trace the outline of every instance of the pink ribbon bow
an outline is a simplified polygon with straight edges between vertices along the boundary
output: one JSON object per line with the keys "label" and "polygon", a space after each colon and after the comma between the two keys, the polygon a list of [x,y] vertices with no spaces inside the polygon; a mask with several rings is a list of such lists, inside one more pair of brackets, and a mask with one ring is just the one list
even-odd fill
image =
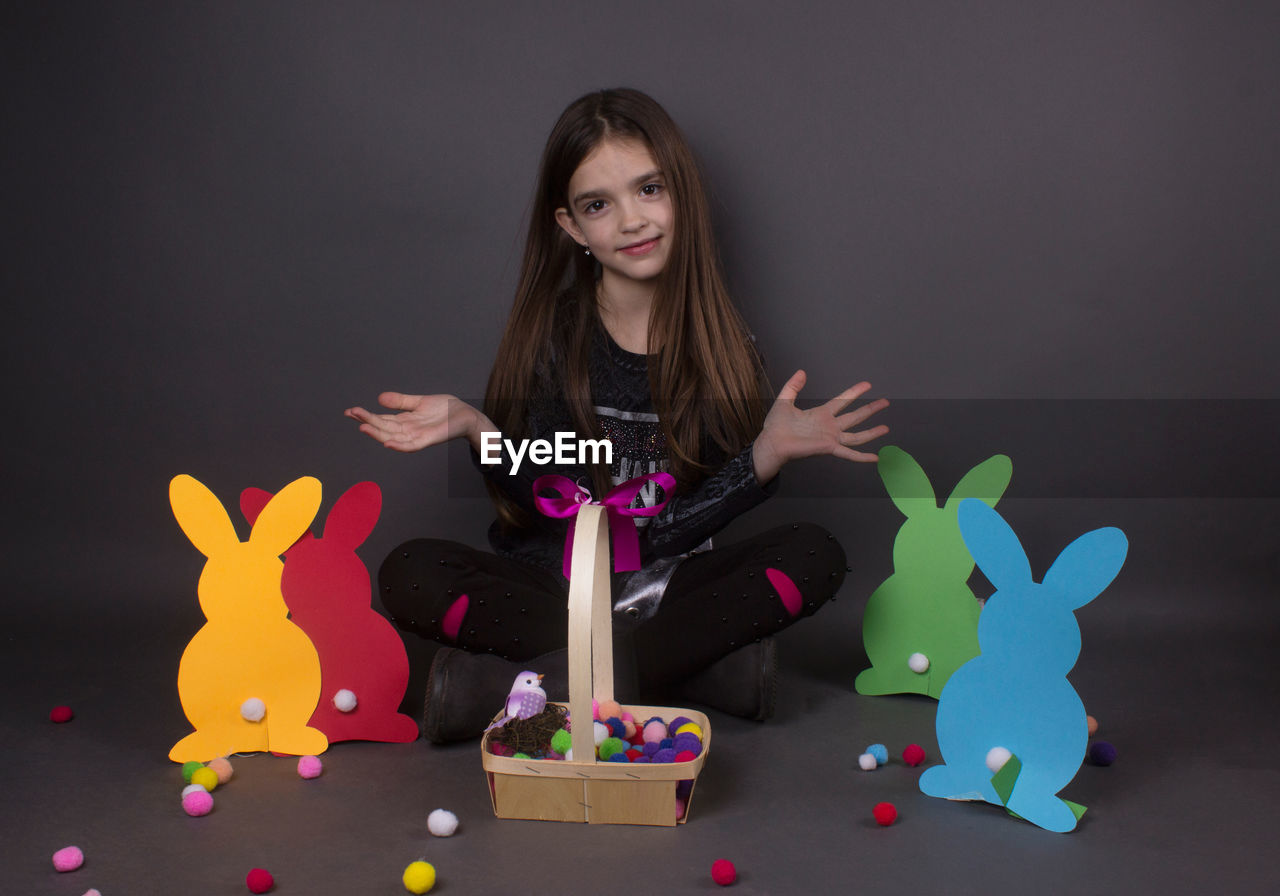
{"label": "pink ribbon bow", "polygon": [[[570,578],[573,541],[577,515],[582,505],[590,503],[604,506],[608,517],[612,543],[615,572],[631,571],[640,569],[639,537],[632,517],[651,517],[657,515],[667,503],[676,484],[674,477],[663,471],[633,478],[615,487],[599,502],[592,501],[590,493],[565,476],[554,474],[543,475],[533,482],[534,501],[539,511],[549,517],[570,519],[563,557],[563,572],[566,578]],[[663,488],[664,499],[651,507],[633,508],[629,506],[641,490],[650,481]],[[559,498],[547,498],[539,493],[550,489],[558,494]]]}

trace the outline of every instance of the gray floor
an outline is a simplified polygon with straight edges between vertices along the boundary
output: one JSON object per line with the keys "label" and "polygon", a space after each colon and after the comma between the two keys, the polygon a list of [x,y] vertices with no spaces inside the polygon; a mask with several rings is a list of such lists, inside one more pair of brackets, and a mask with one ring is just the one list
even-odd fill
{"label": "gray floor", "polygon": [[[1263,893],[1278,878],[1271,853],[1280,812],[1276,703],[1274,550],[1231,540],[1257,566],[1210,572],[1180,533],[1241,513],[1241,505],[1208,501],[1169,523],[1169,507],[1135,508],[1126,523],[1137,550],[1125,575],[1098,601],[1079,612],[1085,650],[1071,679],[1120,756],[1111,768],[1085,765],[1063,795],[1090,808],[1073,834],[1049,834],[988,806],[937,801],[917,792],[917,774],[895,758],[905,744],[918,741],[935,759],[934,703],[919,697],[866,698],[853,693],[851,680],[864,661],[856,634],[868,583],[856,576],[838,603],[780,639],[784,670],[778,716],[760,725],[713,714],[714,746],[696,790],[688,824],[673,829],[504,821],[492,817],[476,746],[337,744],[326,753],[323,777],[304,782],[289,759],[260,755],[235,759],[235,779],[217,792],[214,814],[193,820],[180,811],[180,770],[165,758],[169,745],[188,730],[174,688],[178,657],[200,619],[193,600],[177,595],[172,606],[137,600],[95,613],[63,613],[56,594],[23,594],[23,612],[9,612],[0,667],[8,684],[0,751],[0,892],[31,894],[200,894],[245,893],[244,876],[255,865],[272,871],[278,894],[398,893],[404,865],[423,856],[439,871],[438,893],[598,894],[642,887],[652,893],[715,891],[708,869],[716,857],[734,860],[741,876],[733,892],[787,894],[869,890],[914,893]],[[431,838],[425,816],[437,806],[455,811],[462,825],[453,839]],[[895,761],[873,773],[859,770],[855,757],[872,741],[887,744]],[[68,843],[82,847],[88,859],[80,871],[59,876],[49,856]],[[1274,501],[1248,505],[1255,540],[1274,534]],[[879,801],[895,802],[901,819],[887,830],[873,824],[870,808]],[[76,708],[75,721],[53,726],[46,714],[60,702]],[[413,643],[410,654],[420,668],[429,651]],[[421,679],[415,675],[407,702],[420,701]]]}

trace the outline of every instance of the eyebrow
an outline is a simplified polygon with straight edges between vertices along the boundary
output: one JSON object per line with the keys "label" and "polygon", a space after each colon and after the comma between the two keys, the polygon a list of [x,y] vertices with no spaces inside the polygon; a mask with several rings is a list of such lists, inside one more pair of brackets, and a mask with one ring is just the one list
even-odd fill
{"label": "eyebrow", "polygon": [[[632,188],[637,188],[650,181],[663,178],[661,170],[656,168],[633,179],[631,183]],[[575,206],[584,200],[591,199],[595,199],[606,195],[608,191],[600,190],[593,190],[580,193],[572,197],[571,204]]]}

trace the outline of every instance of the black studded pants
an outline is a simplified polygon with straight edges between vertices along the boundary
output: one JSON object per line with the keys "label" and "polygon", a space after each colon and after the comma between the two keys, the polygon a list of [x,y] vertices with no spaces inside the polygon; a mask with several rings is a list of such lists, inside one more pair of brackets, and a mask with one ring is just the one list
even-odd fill
{"label": "black studded pants", "polygon": [[[644,686],[660,686],[684,680],[741,646],[777,632],[815,611],[836,593],[846,574],[845,552],[835,538],[819,526],[801,523],[781,526],[734,544],[692,554],[679,565],[668,584],[656,614],[632,626],[616,615],[617,634],[634,645],[637,671]],[[474,652],[490,652],[518,662],[565,646],[567,638],[567,589],[562,578],[545,570],[452,541],[420,539],[403,544],[387,556],[379,572],[379,593],[392,619],[400,629]]]}

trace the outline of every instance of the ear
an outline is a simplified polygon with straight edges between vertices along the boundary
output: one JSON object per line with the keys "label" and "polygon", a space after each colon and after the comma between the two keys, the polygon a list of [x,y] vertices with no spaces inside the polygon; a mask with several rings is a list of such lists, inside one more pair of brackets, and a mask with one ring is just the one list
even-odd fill
{"label": "ear", "polygon": [[259,515],[248,540],[256,546],[277,556],[282,554],[289,548],[306,532],[319,508],[321,501],[321,483],[313,477],[303,477],[287,485],[271,499]]}
{"label": "ear", "polygon": [[204,485],[192,477],[184,474],[175,477],[171,481],[169,490],[171,506],[180,527],[198,550],[207,557],[223,554],[240,542],[227,512],[216,496]]}
{"label": "ear", "polygon": [[561,207],[556,210],[555,215],[557,224],[577,243],[583,248],[587,248],[587,241],[585,236],[582,232],[572,214],[567,208]]}
{"label": "ear", "polygon": [[935,493],[923,469],[907,452],[895,446],[886,446],[878,452],[877,470],[893,503],[909,518],[920,513],[922,509],[937,509],[937,503]]}
{"label": "ear", "polygon": [[1064,597],[1072,610],[1086,605],[1107,588],[1117,575],[1127,556],[1128,540],[1121,530],[1109,527],[1091,531],[1079,537],[1064,549],[1044,577],[1043,584]]}
{"label": "ear", "polygon": [[363,543],[371,533],[379,518],[381,506],[381,495],[379,487],[373,482],[365,481],[353,486],[340,496],[329,513],[325,523],[323,537],[328,542],[352,549]]}
{"label": "ear", "polygon": [[961,501],[967,498],[977,498],[993,508],[1008,486],[1012,473],[1011,459],[1004,455],[995,455],[971,469],[957,484],[946,502],[946,508],[953,511]]}
{"label": "ear", "polygon": [[271,492],[255,487],[249,487],[242,490],[239,503],[241,512],[243,516],[251,526],[256,523],[256,520],[273,496]]}
{"label": "ear", "polygon": [[998,591],[1030,584],[1032,580],[1029,562],[1017,536],[1000,514],[981,500],[969,498],[962,501],[958,509],[958,522],[965,544],[981,571]]}

